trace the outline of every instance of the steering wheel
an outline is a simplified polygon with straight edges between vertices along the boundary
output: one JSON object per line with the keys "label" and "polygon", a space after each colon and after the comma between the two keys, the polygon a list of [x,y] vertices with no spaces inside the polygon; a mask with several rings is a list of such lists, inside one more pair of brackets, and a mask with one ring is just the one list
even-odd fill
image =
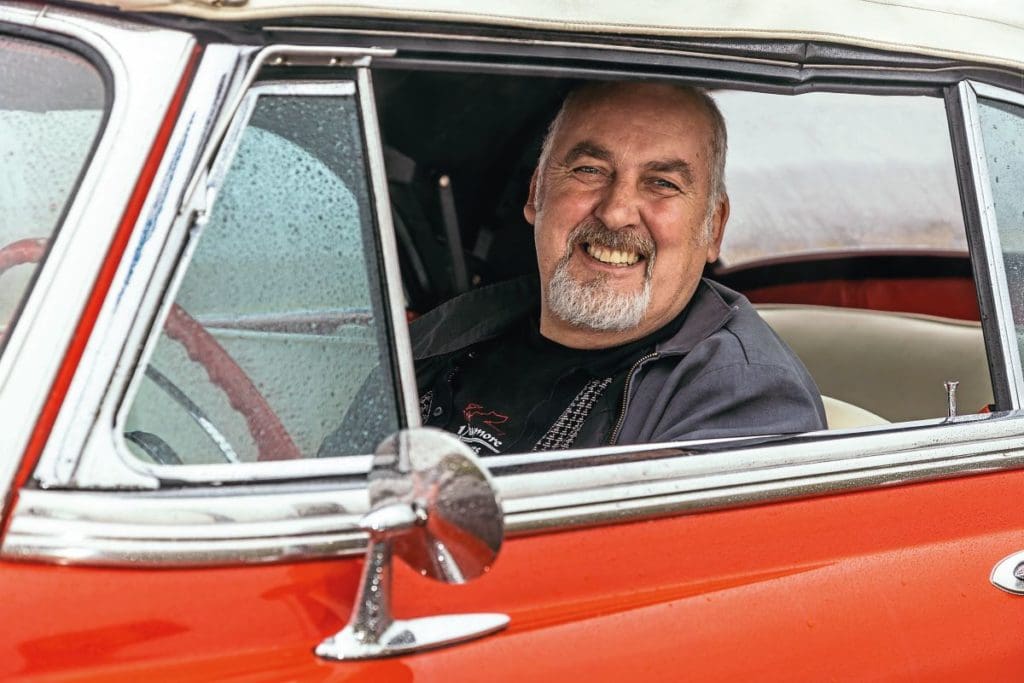
{"label": "steering wheel", "polygon": [[[189,358],[204,368],[210,380],[224,392],[231,406],[242,415],[257,447],[259,461],[299,459],[302,455],[277,415],[247,374],[207,330],[176,302],[172,306],[164,327],[165,334],[183,346]],[[39,262],[45,253],[48,242],[45,238],[29,238],[16,241],[0,248],[0,275],[12,266]]]}

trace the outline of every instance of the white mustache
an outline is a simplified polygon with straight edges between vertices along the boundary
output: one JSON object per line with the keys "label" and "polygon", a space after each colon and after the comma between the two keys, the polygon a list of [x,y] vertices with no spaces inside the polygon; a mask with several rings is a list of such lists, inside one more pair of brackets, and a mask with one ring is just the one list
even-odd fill
{"label": "white mustache", "polygon": [[592,217],[577,225],[569,234],[567,248],[567,255],[571,254],[572,249],[575,245],[585,243],[602,246],[609,249],[636,253],[647,259],[651,259],[654,255],[656,247],[651,238],[633,230],[611,230],[598,219]]}

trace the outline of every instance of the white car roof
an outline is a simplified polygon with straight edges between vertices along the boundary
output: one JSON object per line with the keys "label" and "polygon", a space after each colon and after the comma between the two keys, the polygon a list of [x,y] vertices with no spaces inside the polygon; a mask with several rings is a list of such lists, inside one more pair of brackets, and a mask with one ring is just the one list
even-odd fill
{"label": "white car roof", "polygon": [[585,3],[578,0],[281,0],[92,0],[98,4],[114,4],[126,10],[171,13],[216,20],[270,21],[287,17],[324,16],[400,19],[558,31],[634,35],[808,40],[833,42],[1024,68],[1024,2],[1014,0],[594,0]]}

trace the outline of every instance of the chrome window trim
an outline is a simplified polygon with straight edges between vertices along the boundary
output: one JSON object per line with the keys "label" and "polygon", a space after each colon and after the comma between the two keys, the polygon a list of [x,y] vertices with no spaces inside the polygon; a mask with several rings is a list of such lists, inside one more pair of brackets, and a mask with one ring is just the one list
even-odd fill
{"label": "chrome window trim", "polygon": [[[49,252],[0,361],[0,414],[4,420],[0,435],[0,493],[4,498],[21,460],[84,307],[145,160],[195,44],[194,38],[188,34],[52,6],[0,6],[0,21],[71,39],[89,46],[103,62],[108,74],[109,109],[104,129],[99,131],[95,149]],[[132,131],[134,144],[122,144],[125,130]],[[132,69],[143,69],[147,76],[139,79]],[[64,413],[73,401],[64,400]]]}
{"label": "chrome window trim", "polygon": [[[115,414],[113,436],[116,453],[130,468],[139,470],[158,482],[189,483],[199,484],[280,479],[313,478],[355,474],[364,475],[369,469],[372,455],[357,455],[348,457],[234,464],[162,465],[141,461],[130,452],[123,436],[124,426],[144,373],[140,371],[134,374]],[[364,118],[366,105],[354,80],[300,81],[262,82],[251,86],[243,93],[234,118],[212,163],[204,185],[205,198],[203,216],[211,211],[260,97],[268,95],[321,96],[352,97]],[[202,237],[207,222],[201,218],[196,220],[170,283],[164,292],[162,303],[155,320],[165,319],[187,274],[194,253]],[[160,336],[158,329],[150,338],[145,354],[137,359],[137,368],[145,368]],[[403,318],[401,329],[405,334],[405,354],[412,358],[405,322]],[[397,268],[397,251],[392,241],[392,253]],[[380,204],[371,202],[375,211],[380,211]],[[367,191],[374,192],[368,179]]]}
{"label": "chrome window trim", "polygon": [[[212,203],[217,159],[227,159],[219,152],[232,142],[227,138],[239,113],[259,71],[266,65],[306,64],[365,67],[372,56],[391,56],[392,50],[279,45],[264,47],[212,45],[205,48],[211,60],[203,59],[168,149],[189,134],[185,111],[191,111],[203,125],[193,132],[187,148],[189,162],[177,168],[164,158],[153,188],[164,182],[175,188],[157,203],[151,193],[139,224],[154,225],[148,253],[155,259],[148,272],[138,267],[130,283],[125,278],[132,268],[127,255],[114,282],[124,283],[122,298],[106,302],[98,323],[115,316],[118,324],[109,334],[93,334],[82,360],[92,359],[93,367],[88,377],[76,376],[69,397],[76,391],[76,411],[63,410],[57,425],[67,434],[59,447],[49,443],[34,477],[42,487],[158,489],[163,475],[165,483],[213,484],[228,481],[272,480],[362,474],[368,470],[370,456],[287,462],[246,463],[244,467],[229,465],[200,465],[158,470],[132,456],[115,426],[125,392],[129,390],[138,364],[149,358],[160,336],[152,324],[165,316],[184,270],[178,263],[186,263],[196,242],[189,238],[197,217],[201,218]],[[126,254],[134,250],[140,231],[137,226]],[[211,88],[219,92],[213,105],[209,104]],[[406,336],[406,353],[410,357],[404,318],[400,329]],[[397,273],[397,250],[385,262],[393,261]],[[324,91],[316,85],[309,92]],[[368,180],[370,192],[378,193]]]}
{"label": "chrome window trim", "polygon": [[973,81],[968,81],[969,86],[973,89],[977,96],[982,98],[999,100],[1024,107],[1024,93],[1010,90],[984,83]]}
{"label": "chrome window trim", "polygon": [[[124,393],[117,402],[112,434],[115,454],[131,469],[139,471],[159,485],[163,482],[213,483],[271,478],[317,477],[334,475],[365,474],[369,467],[370,455],[341,458],[341,463],[315,459],[285,462],[243,463],[244,467],[231,463],[200,465],[163,465],[142,461],[130,452],[123,435],[125,424],[138,390],[145,377],[144,371],[161,336],[162,326],[154,326],[143,354],[135,359],[137,371],[131,376]],[[169,283],[165,289],[155,320],[165,320],[187,274],[195,251],[200,243],[207,224],[205,218],[212,209],[260,97],[267,95],[342,96],[356,98],[356,85],[351,79],[329,82],[269,82],[252,85],[244,92],[231,125],[227,130],[204,183],[204,208],[194,223]],[[106,425],[96,425],[102,430]]]}
{"label": "chrome window trim", "polygon": [[369,70],[364,68],[357,71],[358,88],[363,120],[363,128],[366,138],[366,155],[370,172],[370,186],[376,211],[377,228],[383,259],[383,275],[386,283],[385,304],[389,309],[393,361],[398,372],[396,392],[401,405],[404,419],[399,423],[409,427],[420,427],[421,423],[412,349],[405,312],[406,308],[401,276],[397,244],[391,213],[383,151],[383,144],[379,127],[373,89]]}
{"label": "chrome window trim", "polygon": [[[204,149],[199,165],[199,169],[209,169],[213,158],[219,153],[219,148],[247,93],[264,66],[305,65],[337,66],[342,65],[367,67],[373,57],[394,57],[394,50],[378,48],[358,48],[282,45],[278,44],[265,47],[256,52],[230,102],[220,114],[210,137],[211,143]],[[205,179],[203,174],[199,173],[193,176],[185,193],[186,203],[191,201]]]}
{"label": "chrome window trim", "polygon": [[689,57],[719,61],[792,66],[795,62],[786,60],[739,56],[696,51],[624,45],[610,45],[594,42],[571,41],[543,39],[530,39],[447,33],[400,31],[346,28],[269,25],[262,28],[263,33],[279,32],[287,34],[305,34],[334,36],[355,35],[378,36],[385,38],[408,38],[450,41],[488,43],[506,45],[542,46],[573,49],[590,49],[618,53],[629,53]]}
{"label": "chrome window trim", "polygon": [[[602,448],[576,452],[593,462],[573,470],[570,478],[557,466],[533,472],[500,474],[501,467],[491,467],[504,505],[507,532],[516,536],[760,504],[1006,470],[1024,467],[1023,415],[1017,413],[918,423],[909,427],[861,430],[836,436],[819,432],[815,437],[700,456],[679,454],[685,444]],[[243,486],[208,490],[182,489],[154,492],[101,492],[25,490],[20,494],[0,556],[72,564],[109,565],[187,566],[268,562],[362,554],[367,540],[356,524],[369,505],[360,477],[284,486]],[[618,456],[629,452],[645,458],[623,463]]]}
{"label": "chrome window trim", "polygon": [[992,286],[996,306],[993,312],[999,333],[1012,410],[1021,409],[1024,383],[1020,353],[1013,317],[1009,292],[990,182],[986,155],[979,116],[977,98],[978,91],[985,93],[985,97],[1021,102],[1021,95],[990,86],[963,80],[958,87],[966,133],[966,143],[971,162],[969,167],[973,188],[979,204],[980,226],[983,236],[983,246],[988,276]]}

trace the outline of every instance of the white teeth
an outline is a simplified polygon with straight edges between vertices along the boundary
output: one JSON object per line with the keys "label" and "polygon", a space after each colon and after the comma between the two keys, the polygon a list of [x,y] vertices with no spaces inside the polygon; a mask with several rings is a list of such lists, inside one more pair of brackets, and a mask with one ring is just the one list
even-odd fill
{"label": "white teeth", "polygon": [[587,244],[586,247],[587,253],[594,258],[604,263],[619,265],[634,265],[639,259],[639,253],[608,249],[604,247]]}

